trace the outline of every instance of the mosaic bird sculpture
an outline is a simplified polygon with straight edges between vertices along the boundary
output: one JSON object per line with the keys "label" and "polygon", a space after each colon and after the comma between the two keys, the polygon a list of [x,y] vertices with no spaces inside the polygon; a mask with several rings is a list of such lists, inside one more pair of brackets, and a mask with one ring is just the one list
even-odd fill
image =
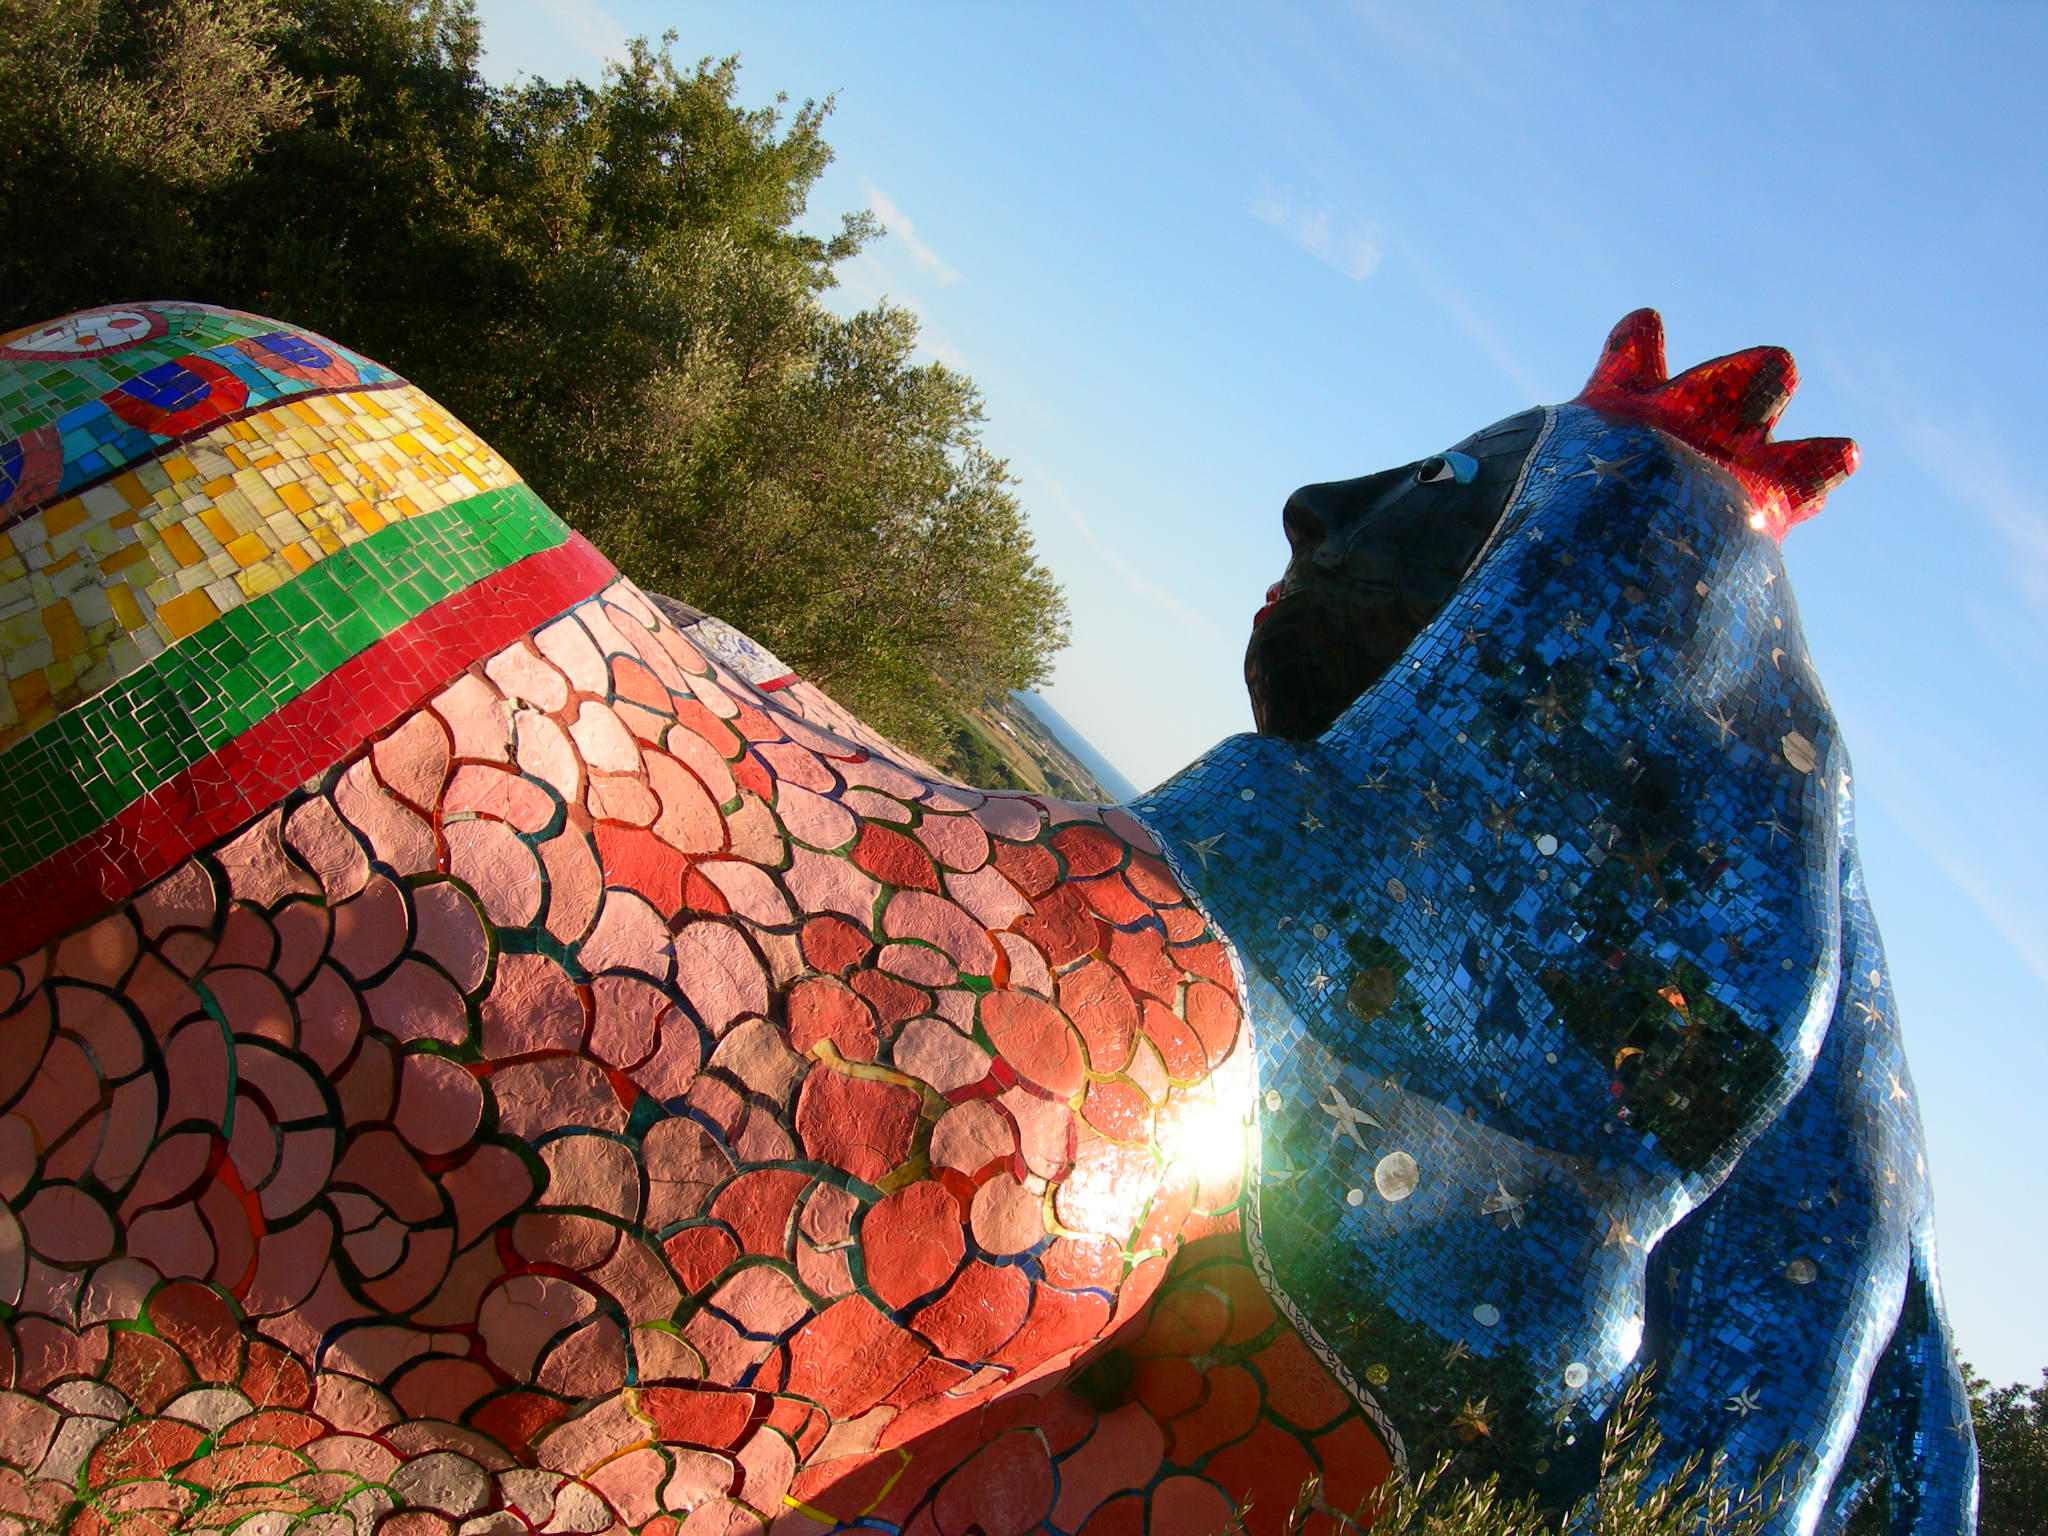
{"label": "mosaic bird sculpture", "polygon": [[[1819,499],[1847,449],[1768,443],[1790,360],[1750,353],[1665,382],[1653,317],[1625,321],[1586,394],[1390,475],[1297,493],[1288,518],[1297,553],[1248,658],[1265,734],[1234,739],[1133,807],[1084,806],[945,783],[719,621],[638,592],[542,506],[505,462],[406,381],[323,337],[204,305],[137,303],[0,338],[0,1182],[0,1515],[33,1529],[383,1533],[875,1531],[1116,1536],[1351,1529],[1393,1461],[1449,1443],[1561,1500],[1582,1487],[1597,1424],[1632,1371],[1656,1362],[1665,1432],[1744,1469],[1796,1442],[1786,1530],[1823,1527],[1877,1487],[1902,1531],[1955,1531],[1969,1518],[1973,1455],[1933,1283],[1918,1132],[1846,821],[1846,770],[1779,578],[1774,533]],[[1327,656],[1364,624],[1368,667]]]}

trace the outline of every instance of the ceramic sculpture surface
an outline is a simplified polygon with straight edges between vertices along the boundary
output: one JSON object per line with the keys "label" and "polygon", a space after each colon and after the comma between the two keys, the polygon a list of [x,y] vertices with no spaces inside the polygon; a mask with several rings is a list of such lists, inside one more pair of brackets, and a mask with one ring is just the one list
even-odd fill
{"label": "ceramic sculpture surface", "polygon": [[[1847,447],[1767,441],[1792,379],[1783,354],[1743,354],[1664,383],[1654,316],[1624,322],[1585,395],[1383,477],[1297,493],[1295,555],[1251,656],[1266,735],[1234,738],[1132,807],[1094,807],[947,784],[718,620],[638,592],[540,504],[511,467],[408,382],[318,335],[199,304],[126,304],[0,338],[0,1321],[0,1525],[85,1531],[820,1533],[1155,1536],[1285,1529],[1338,1532],[1407,1451],[1464,1443],[1564,1496],[1628,1373],[1654,1359],[1666,1432],[1748,1468],[1797,1441],[1786,1530],[1824,1529],[1870,1483],[1887,1484],[1901,1531],[1952,1532],[1969,1520],[1974,1456],[1935,1288],[1918,1128],[1848,825],[1847,767],[1782,583],[1775,538],[1847,470]],[[1363,625],[1371,677],[1316,659]]]}

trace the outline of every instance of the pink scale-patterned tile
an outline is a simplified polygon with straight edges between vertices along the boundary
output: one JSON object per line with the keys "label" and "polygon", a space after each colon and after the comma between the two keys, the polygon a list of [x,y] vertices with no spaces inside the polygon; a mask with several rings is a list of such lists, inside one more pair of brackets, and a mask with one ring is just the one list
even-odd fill
{"label": "pink scale-patterned tile", "polygon": [[357,981],[364,981],[386,971],[405,949],[409,935],[409,913],[404,895],[392,881],[377,875],[356,895],[334,907],[330,958]]}
{"label": "pink scale-patterned tile", "polygon": [[132,1220],[125,1231],[126,1251],[166,1276],[205,1276],[211,1272],[216,1254],[211,1236],[198,1211],[190,1204],[148,1211]]}
{"label": "pink scale-patterned tile", "polygon": [[659,1018],[652,1048],[646,1057],[623,1069],[640,1090],[656,1100],[665,1103],[678,1099],[688,1092],[696,1076],[703,1052],[703,1038],[693,1021],[677,1009],[670,1009]]}
{"label": "pink scale-patterned tile", "polygon": [[[275,1172],[280,1151],[280,1138],[252,1094],[245,1092],[237,1095],[236,1111],[227,1146],[227,1157],[244,1189],[260,1189]],[[117,1095],[116,1110],[120,1108]]]}
{"label": "pink scale-patterned tile", "polygon": [[532,705],[547,713],[561,709],[570,696],[567,680],[559,669],[542,660],[523,644],[515,644],[500,651],[485,663],[484,672],[505,698]]}
{"label": "pink scale-patterned tile", "polygon": [[490,954],[482,917],[474,901],[451,882],[436,881],[411,888],[414,928],[413,949],[445,971],[461,991],[471,994],[482,984],[489,968]]}
{"label": "pink scale-patterned tile", "polygon": [[608,690],[609,669],[599,648],[590,635],[571,614],[540,629],[532,638],[534,646],[544,658],[560,670],[578,692],[603,696]]}
{"label": "pink scale-patterned tile", "polygon": [[[717,1037],[737,1019],[749,1015],[766,1015],[769,1005],[767,979],[762,962],[740,933],[727,923],[708,920],[690,923],[676,931],[673,940],[677,982],[704,1028]],[[607,895],[607,913],[618,894]],[[622,954],[620,964],[635,963]]]}
{"label": "pink scale-patterned tile", "polygon": [[893,943],[883,947],[874,963],[878,970],[920,986],[937,987],[952,987],[959,979],[959,969],[947,955],[936,949],[909,943]]}
{"label": "pink scale-patterned tile", "polygon": [[[200,862],[187,859],[136,897],[133,909],[145,936],[153,942],[169,929],[177,927],[210,928],[218,900],[211,880]],[[21,991],[39,984],[46,960],[44,951],[15,962],[9,971],[20,978]],[[0,1001],[1,1008],[12,1004]]]}
{"label": "pink scale-patterned tile", "polygon": [[631,774],[639,771],[641,754],[638,744],[615,712],[602,702],[586,700],[579,707],[568,732],[585,765],[596,771]]}
{"label": "pink scale-patterned tile", "polygon": [[984,926],[955,903],[923,891],[902,890],[891,897],[883,913],[882,931],[891,937],[916,940],[933,945],[951,957],[960,970],[973,975],[989,976],[995,969],[995,949]]}
{"label": "pink scale-patterned tile", "polygon": [[974,1026],[976,993],[965,986],[938,990],[933,995],[932,1012],[962,1032],[971,1032]]}
{"label": "pink scale-patterned tile", "polygon": [[[325,905],[303,900],[294,900],[286,903],[275,915],[273,921],[279,944],[278,955],[271,968],[281,985],[296,990],[304,985],[323,956],[331,940],[331,916]],[[136,997],[137,989],[132,980],[128,990],[130,998]]]}
{"label": "pink scale-patterned tile", "polygon": [[275,1170],[257,1191],[266,1221],[277,1222],[304,1208],[318,1196],[323,1183],[331,1173],[335,1150],[332,1136],[320,1129],[296,1129],[280,1133]]}
{"label": "pink scale-patterned tile", "polygon": [[899,1069],[921,1080],[943,1095],[982,1081],[988,1074],[992,1057],[959,1030],[940,1019],[928,1018],[909,1021],[892,1044],[892,1060]]}
{"label": "pink scale-patterned tile", "polygon": [[797,1460],[796,1447],[787,1435],[765,1424],[752,1432],[739,1448],[735,1456],[741,1477],[737,1492],[756,1509],[772,1509],[779,1506],[795,1475]]}
{"label": "pink scale-patterned tile", "polygon": [[420,816],[382,788],[371,773],[366,758],[349,767],[334,790],[334,803],[346,821],[363,837],[376,857],[403,875],[433,869],[437,850],[432,830]]}
{"label": "pink scale-patterned tile", "polygon": [[540,1149],[541,1160],[549,1175],[541,1199],[542,1206],[585,1208],[631,1225],[640,1215],[640,1172],[629,1147],[597,1135],[570,1134],[557,1137]]}
{"label": "pink scale-patterned tile", "polygon": [[762,1100],[778,1111],[786,1111],[809,1064],[795,1056],[788,1048],[782,1031],[766,1019],[752,1018],[738,1025],[721,1039],[709,1059],[710,1069],[744,1088],[749,1097]]}
{"label": "pink scale-patterned tile", "polygon": [[603,891],[603,874],[589,836],[572,825],[541,844],[539,854],[547,879],[547,907],[544,922],[550,934],[565,944],[574,944],[586,935],[596,917]]}
{"label": "pink scale-patterned tile", "polygon": [[518,1216],[512,1226],[513,1246],[519,1255],[537,1265],[554,1267],[578,1276],[604,1263],[617,1248],[621,1234],[617,1224],[581,1215],[536,1209]]}
{"label": "pink scale-patterned tile", "polygon": [[[186,976],[153,954],[140,957],[125,989],[125,1000],[141,1015],[152,1036],[159,1041],[166,1038],[177,1023],[204,1011]],[[33,1069],[34,1049],[41,1049],[36,1026],[28,1015],[39,1008],[47,1014],[47,994],[32,993],[21,1009],[0,1020],[0,1028],[10,1031],[9,1038],[21,1043],[23,1056],[11,1063],[0,1057],[0,1093],[11,1095]],[[319,908],[324,933],[325,909]],[[10,1079],[10,1071],[19,1075]]]}
{"label": "pink scale-patterned tile", "polygon": [[83,1043],[91,1053],[99,1074],[109,1080],[127,1077],[143,1069],[145,1063],[143,1034],[129,1014],[112,998],[100,992],[66,986],[54,989],[58,997],[57,1020],[61,1029]]}
{"label": "pink scale-patterned tile", "polygon": [[438,809],[443,824],[453,825],[461,819],[474,816],[504,822],[528,834],[542,830],[555,818],[556,802],[540,780],[503,765],[465,763],[454,769]]}
{"label": "pink scale-patterned tile", "polygon": [[1049,1101],[1020,1086],[1004,1090],[996,1099],[1017,1126],[1020,1151],[1029,1170],[1041,1178],[1052,1179],[1063,1177],[1073,1165],[1076,1132],[1074,1114],[1067,1104]]}
{"label": "pink scale-patterned tile", "polygon": [[585,771],[576,746],[562,726],[553,718],[526,708],[517,712],[512,721],[515,760],[520,771],[549,786],[569,804],[580,804],[583,795]]}
{"label": "pink scale-patterned tile", "polygon": [[[331,805],[324,798],[306,801],[290,814],[283,826],[284,841],[291,853],[318,882],[314,892],[323,894],[330,905],[344,901],[362,889],[370,877],[370,866],[365,850]],[[234,881],[236,896],[265,906],[264,896],[242,889],[239,879]]]}
{"label": "pink scale-patterned tile", "polygon": [[457,1245],[465,1248],[533,1197],[533,1177],[526,1164],[508,1149],[489,1145],[479,1148],[461,1164],[439,1176],[456,1220]]}
{"label": "pink scale-patterned tile", "polygon": [[[189,1120],[218,1126],[226,1119],[228,1085],[233,1081],[227,1046],[216,1025],[209,1033],[206,1020],[181,1025],[164,1047],[163,1080],[167,1083],[166,1123],[172,1125]],[[96,1074],[71,1042],[60,1040],[52,1045],[43,1074],[15,1111],[37,1126],[44,1146],[52,1144],[82,1111],[78,1097],[88,1092],[97,1100]]]}
{"label": "pink scale-patterned tile", "polygon": [[575,1399],[619,1391],[627,1379],[627,1338],[611,1317],[594,1317],[550,1350],[531,1380],[541,1391]]}
{"label": "pink scale-patterned tile", "polygon": [[916,777],[877,755],[871,754],[858,761],[846,761],[839,765],[838,772],[848,786],[872,789],[904,801],[917,802],[928,791],[927,781]]}
{"label": "pink scale-patterned tile", "polygon": [[499,956],[493,983],[481,1006],[482,1044],[487,1058],[502,1059],[543,1051],[573,1052],[580,1047],[587,1021],[584,1004],[566,973],[553,960],[541,955],[511,954]]}
{"label": "pink scale-patterned tile", "polygon": [[844,806],[861,818],[897,824],[908,824],[913,814],[911,808],[901,801],[871,789],[855,787],[847,789],[838,797]]}
{"label": "pink scale-patterned tile", "polygon": [[1048,1236],[1044,1199],[1005,1172],[989,1180],[976,1190],[970,1209],[970,1227],[978,1247],[991,1255],[1004,1256],[1026,1252]]}
{"label": "pink scale-patterned tile", "polygon": [[836,800],[794,783],[782,782],[777,785],[776,807],[782,821],[792,837],[812,848],[830,850],[841,848],[856,836],[857,823],[853,814]]}
{"label": "pink scale-patterned tile", "polygon": [[253,1318],[275,1317],[295,1310],[307,1299],[330,1261],[336,1234],[326,1214],[314,1210],[290,1225],[269,1230],[258,1240],[255,1267],[240,1300],[244,1311]]}
{"label": "pink scale-patterned tile", "polygon": [[773,1350],[773,1344],[763,1339],[746,1337],[734,1323],[709,1311],[698,1311],[682,1327],[682,1337],[704,1360],[704,1379],[722,1386],[738,1386]]}
{"label": "pink scale-patterned tile", "polygon": [[726,832],[728,849],[734,856],[767,866],[780,867],[787,861],[791,847],[772,809],[753,793],[742,790],[739,806],[727,815]]}
{"label": "pink scale-patterned tile", "polygon": [[115,1238],[115,1227],[107,1210],[82,1189],[70,1184],[45,1184],[21,1211],[20,1220],[29,1250],[47,1262],[70,1265],[96,1262],[110,1256]]}
{"label": "pink scale-patterned tile", "polygon": [[[705,677],[691,675],[687,679],[690,690],[699,703],[716,718],[730,722],[740,713],[740,706],[727,686],[728,674],[714,664],[712,675]],[[733,680],[733,687],[742,689],[745,685]]]}
{"label": "pink scale-patterned tile", "polygon": [[690,703],[677,706],[681,722],[667,734],[666,750],[696,776],[719,806],[729,806],[735,799],[739,790],[726,750],[736,756],[740,749],[738,741],[696,704]]}
{"label": "pink scale-patterned tile", "polygon": [[783,1271],[771,1265],[756,1263],[744,1267],[716,1289],[705,1303],[751,1334],[772,1337],[783,1337],[812,1314],[809,1304]]}
{"label": "pink scale-patterned tile", "polygon": [[[158,1139],[125,1194],[119,1213],[124,1221],[133,1221],[138,1213],[178,1197],[196,1185],[210,1164],[214,1147],[210,1136],[190,1131],[180,1131]],[[216,1124],[223,1117],[215,1115]]]}
{"label": "pink scale-patterned tile", "polygon": [[318,882],[284,850],[283,815],[274,811],[215,852],[233,895],[264,908],[290,895],[323,895]]}
{"label": "pink scale-patterned tile", "polygon": [[107,987],[117,986],[139,954],[139,938],[134,919],[127,911],[120,911],[63,940],[56,948],[53,974]]}
{"label": "pink scale-patterned tile", "polygon": [[425,1172],[415,1154],[390,1129],[372,1128],[353,1135],[337,1167],[337,1180],[409,1225],[431,1220],[443,1213],[442,1200],[435,1182]]}
{"label": "pink scale-patterned tile", "polygon": [[987,863],[990,852],[989,834],[972,816],[927,814],[918,823],[915,834],[943,869],[965,872],[979,869]]}
{"label": "pink scale-patterned tile", "polygon": [[[638,654],[625,631],[632,621],[622,626],[614,607],[601,596],[577,606],[575,615],[607,660],[619,656],[631,657]],[[618,590],[617,583],[606,592]]]}
{"label": "pink scale-patterned tile", "polygon": [[1014,795],[991,795],[979,809],[978,819],[991,833],[1014,842],[1029,842],[1036,838],[1047,820],[1044,809],[1036,800]]}
{"label": "pink scale-patterned tile", "polygon": [[757,865],[737,860],[711,859],[698,865],[698,872],[721,891],[735,914],[766,927],[784,926],[795,922],[795,915],[787,899],[768,872]]}
{"label": "pink scale-patterned tile", "polygon": [[[28,1123],[16,1115],[0,1116],[0,1199],[11,1203],[17,1200],[37,1168],[39,1156],[35,1138]],[[156,1118],[152,1112],[149,1121],[153,1133]]]}
{"label": "pink scale-patterned tile", "polygon": [[839,789],[840,782],[837,776],[815,752],[794,742],[764,742],[752,749],[781,786],[795,785],[819,794],[830,795]]}
{"label": "pink scale-patterned tile", "polygon": [[726,847],[727,835],[723,817],[714,801],[713,794],[696,774],[673,757],[651,752],[645,760],[648,786],[659,802],[658,818],[652,823],[656,835],[676,850],[695,857],[719,853]]}
{"label": "pink scale-patterned tile", "polygon": [[380,739],[373,748],[371,760],[380,781],[390,790],[423,811],[435,805],[447,776],[452,748],[449,732],[443,722],[431,711],[423,710],[411,714],[403,723]]}
{"label": "pink scale-patterned tile", "polygon": [[[597,920],[588,937],[578,946],[578,958],[586,971],[595,972],[613,969],[634,970],[665,981],[673,971],[677,956],[686,956],[681,934],[671,947],[667,923],[644,898],[624,889],[608,889],[603,896]],[[697,958],[693,950],[688,952],[684,964],[692,966]]]}
{"label": "pink scale-patterned tile", "polygon": [[429,701],[429,707],[445,728],[457,758],[504,763],[511,762],[510,735],[504,701],[488,683],[473,674],[465,674]]}
{"label": "pink scale-patterned tile", "polygon": [[790,866],[781,879],[801,910],[812,912],[836,912],[844,915],[864,932],[873,921],[880,884],[848,862],[798,847],[792,849]]}
{"label": "pink scale-patterned tile", "polygon": [[594,1021],[590,1035],[591,1050],[609,1066],[627,1070],[643,1061],[654,1049],[666,1021],[668,1028],[695,1038],[695,1029],[663,992],[643,978],[626,972],[595,977],[590,986]]}
{"label": "pink scale-patterned tile", "polygon": [[413,1052],[404,1058],[394,1127],[408,1144],[424,1154],[445,1155],[464,1146],[475,1133],[483,1112],[483,1094],[476,1077],[457,1064],[439,1056]]}
{"label": "pink scale-patterned tile", "polygon": [[364,999],[372,1025],[393,1038],[404,1041],[430,1039],[453,1045],[462,1043],[467,1037],[469,1025],[462,995],[442,972],[420,961],[409,959],[402,961],[385,980],[365,992]]}
{"label": "pink scale-patterned tile", "polygon": [[574,1058],[552,1057],[508,1066],[492,1074],[489,1081],[499,1113],[501,1128],[513,1137],[528,1138],[567,1123],[605,1130],[623,1130],[627,1117],[608,1078],[597,1065]]}
{"label": "pink scale-patterned tile", "polygon": [[452,1234],[445,1228],[416,1229],[406,1233],[399,1262],[384,1276],[364,1284],[364,1294],[375,1307],[394,1314],[410,1314],[438,1290],[447,1275],[452,1249]]}
{"label": "pink scale-patterned tile", "polygon": [[[587,1279],[620,1307],[631,1324],[667,1320],[684,1298],[660,1252],[643,1240],[628,1235],[606,1262],[588,1274]],[[643,1363],[643,1379],[648,1375]]]}
{"label": "pink scale-patterned tile", "polygon": [[277,936],[265,917],[247,904],[238,902],[230,906],[210,963],[210,968],[243,967],[263,970],[271,964],[277,948]]}
{"label": "pink scale-patterned tile", "polygon": [[587,803],[593,816],[635,827],[651,827],[661,814],[661,802],[639,775],[615,773],[593,773]]}

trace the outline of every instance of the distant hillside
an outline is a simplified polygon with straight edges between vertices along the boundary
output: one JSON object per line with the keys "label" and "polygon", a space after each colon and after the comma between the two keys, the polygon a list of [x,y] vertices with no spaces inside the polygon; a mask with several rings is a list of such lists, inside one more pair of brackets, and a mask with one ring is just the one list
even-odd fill
{"label": "distant hillside", "polygon": [[1012,694],[988,706],[958,713],[952,731],[951,750],[943,766],[975,787],[1020,789],[1083,802],[1110,803],[1130,798],[1127,784],[1120,792],[1104,785],[1096,775],[1022,699]]}

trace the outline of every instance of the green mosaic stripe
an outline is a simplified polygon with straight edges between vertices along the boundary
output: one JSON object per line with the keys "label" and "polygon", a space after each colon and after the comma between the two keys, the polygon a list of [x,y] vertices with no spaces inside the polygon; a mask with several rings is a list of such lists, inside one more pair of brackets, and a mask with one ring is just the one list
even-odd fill
{"label": "green mosaic stripe", "polygon": [[343,664],[447,597],[527,556],[563,544],[568,530],[522,482],[394,523],[320,561],[295,579],[240,606],[0,754],[0,780],[11,802],[0,826],[0,880],[11,878],[91,832],[148,791],[225,745]]}

